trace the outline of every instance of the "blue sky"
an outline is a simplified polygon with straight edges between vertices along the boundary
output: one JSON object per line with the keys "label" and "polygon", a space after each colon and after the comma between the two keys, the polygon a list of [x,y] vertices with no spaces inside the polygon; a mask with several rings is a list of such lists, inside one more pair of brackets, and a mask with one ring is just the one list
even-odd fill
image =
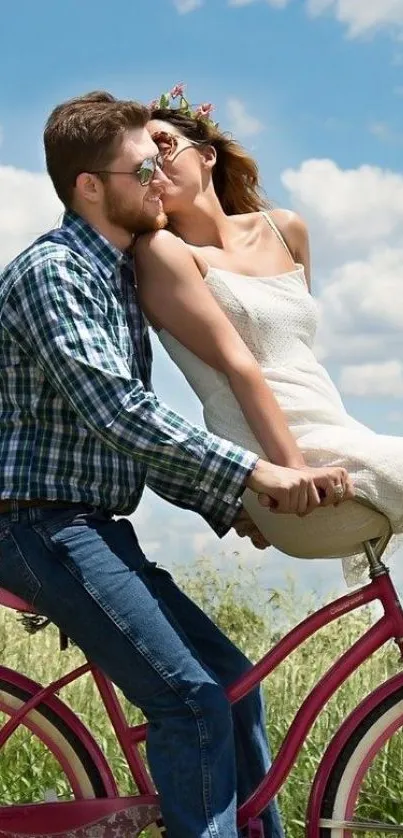
{"label": "blue sky", "polygon": [[[117,0],[113,3],[74,0],[58,4],[45,0],[2,5],[0,40],[0,256],[1,265],[57,219],[60,210],[43,170],[42,127],[51,108],[65,98],[101,87],[117,95],[148,101],[178,81],[184,81],[192,102],[213,101],[221,127],[232,131],[258,159],[265,189],[276,204],[296,208],[304,215],[311,228],[314,273],[313,288],[321,307],[323,324],[318,336],[318,352],[341,390],[346,406],[355,417],[382,433],[401,434],[403,422],[403,305],[401,298],[403,243],[403,0],[388,5],[382,0],[246,0]],[[198,517],[175,509],[147,494],[136,520],[141,537],[149,548],[150,556],[168,564],[188,561],[203,552],[232,561],[232,550],[239,549],[245,563],[260,564],[263,584],[284,585],[285,573],[292,572],[302,586],[328,590],[342,584],[338,564],[297,562],[272,551],[263,556],[230,535],[220,543]],[[171,405],[190,418],[201,422],[199,404],[157,346],[154,380],[157,392]]]}

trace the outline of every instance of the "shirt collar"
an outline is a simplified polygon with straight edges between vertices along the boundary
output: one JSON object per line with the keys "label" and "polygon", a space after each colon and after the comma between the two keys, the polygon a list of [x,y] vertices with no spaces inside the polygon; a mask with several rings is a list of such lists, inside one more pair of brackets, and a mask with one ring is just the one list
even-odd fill
{"label": "shirt collar", "polygon": [[93,227],[80,216],[72,210],[69,210],[64,213],[62,224],[62,228],[66,229],[91,256],[101,270],[109,276],[115,273],[117,268],[123,263],[127,264],[128,260],[128,253],[122,251],[109,241]]}

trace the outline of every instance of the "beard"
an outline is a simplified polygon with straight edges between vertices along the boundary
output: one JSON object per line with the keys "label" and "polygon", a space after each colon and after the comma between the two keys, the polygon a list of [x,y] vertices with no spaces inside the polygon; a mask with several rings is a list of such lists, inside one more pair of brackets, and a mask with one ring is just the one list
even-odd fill
{"label": "beard", "polygon": [[158,230],[163,229],[167,226],[168,222],[167,215],[162,211],[156,215],[152,215],[143,211],[137,215],[137,218],[135,228],[132,232],[134,236],[150,232],[154,232]]}
{"label": "beard", "polygon": [[105,213],[109,223],[124,230],[131,236],[136,236],[144,233],[153,232],[162,229],[167,226],[168,220],[164,210],[156,213],[151,210],[148,212],[143,208],[139,210],[132,207],[125,203],[124,199],[121,194],[117,195],[112,189],[108,188],[105,191]]}

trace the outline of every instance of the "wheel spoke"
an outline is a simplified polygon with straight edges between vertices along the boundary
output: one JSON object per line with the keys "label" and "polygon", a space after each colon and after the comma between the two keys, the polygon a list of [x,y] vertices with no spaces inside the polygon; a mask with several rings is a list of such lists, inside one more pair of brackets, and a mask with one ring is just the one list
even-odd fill
{"label": "wheel spoke", "polygon": [[320,821],[320,825],[322,828],[337,829],[349,829],[350,831],[361,832],[373,832],[379,834],[385,833],[397,835],[403,835],[403,824],[397,825],[389,824],[377,821],[370,821],[344,820],[321,818]]}

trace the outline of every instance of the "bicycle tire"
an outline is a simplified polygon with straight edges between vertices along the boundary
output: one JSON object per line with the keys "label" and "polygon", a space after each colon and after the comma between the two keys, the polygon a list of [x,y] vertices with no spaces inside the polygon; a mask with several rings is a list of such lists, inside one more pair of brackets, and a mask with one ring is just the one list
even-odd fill
{"label": "bicycle tire", "polygon": [[[354,819],[351,809],[351,801],[355,794],[355,789],[368,765],[371,764],[392,734],[389,731],[403,727],[403,687],[399,687],[381,701],[365,716],[349,738],[334,765],[325,788],[320,809],[320,824],[323,819],[338,821]],[[340,827],[320,826],[319,832],[320,838],[339,838],[345,833]],[[381,836],[386,835],[385,830],[379,829],[378,833],[372,833]],[[350,830],[347,834],[364,834],[356,830]],[[373,747],[377,747],[376,751],[372,754]]]}
{"label": "bicycle tire", "polygon": [[[61,766],[58,754],[62,751],[64,761],[69,767],[69,774],[60,766],[70,783],[73,776],[75,785],[80,791],[74,794],[75,798],[107,797],[107,791],[102,777],[95,761],[79,737],[45,700],[29,713],[22,723],[26,727],[34,726],[33,733],[44,745]],[[2,677],[0,681],[0,711],[7,713],[7,706],[10,710],[18,707],[32,697],[31,693]],[[41,731],[46,733],[46,742],[39,736]]]}
{"label": "bicycle tire", "polygon": [[[70,782],[75,799],[108,798],[108,790],[96,761],[80,738],[68,723],[66,719],[61,717],[55,707],[49,705],[45,699],[26,715],[21,724],[30,729],[57,761],[68,780],[74,775],[76,788],[78,793],[74,794],[73,784]],[[0,679],[0,712],[7,713],[7,708],[16,709],[32,697],[32,692],[17,685],[3,676]],[[166,834],[162,823],[159,819],[146,827],[147,835],[161,838]],[[63,754],[63,761],[71,767],[65,772],[58,757],[59,752]],[[8,821],[3,825],[0,817],[0,832],[8,827]],[[5,805],[0,800],[0,808]],[[9,808],[17,804],[10,803]],[[41,730],[44,738],[40,736]],[[65,705],[61,706],[66,709]]]}

